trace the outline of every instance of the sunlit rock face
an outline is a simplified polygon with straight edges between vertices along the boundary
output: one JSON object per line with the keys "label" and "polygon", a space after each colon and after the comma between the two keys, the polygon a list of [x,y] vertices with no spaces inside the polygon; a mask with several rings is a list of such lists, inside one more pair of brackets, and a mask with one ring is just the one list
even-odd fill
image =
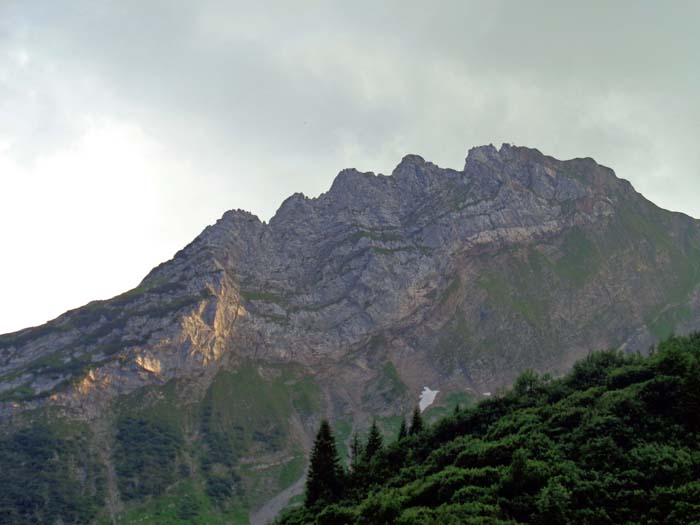
{"label": "sunlit rock face", "polygon": [[[268,224],[246,211],[230,211],[167,262],[152,270],[137,288],[111,300],[90,303],[43,326],[0,337],[0,416],[7,418],[33,408],[52,406],[66,417],[78,418],[112,431],[114,409],[138,397],[138,410],[166,399],[181,408],[216,401],[220,382],[232,390],[253,376],[256,384],[226,400],[227,411],[246,411],[256,387],[280,396],[271,400],[275,417],[260,423],[260,431],[243,441],[245,462],[278,465],[305,449],[321,415],[352,425],[364,425],[372,415],[388,417],[410,412],[425,385],[438,392],[431,406],[440,406],[454,393],[483,397],[508,384],[525,368],[558,374],[592,349],[620,347],[628,351],[645,351],[663,335],[700,328],[700,225],[692,218],[658,209],[612,172],[589,158],[560,161],[532,149],[505,145],[471,148],[462,171],[441,168],[415,155],[407,155],[389,176],[342,170],[328,191],[315,199],[296,194],[288,198]],[[276,492],[274,484],[256,481],[257,501]],[[191,423],[186,432],[197,434],[200,422]],[[181,409],[192,417],[201,417],[201,411]]]}

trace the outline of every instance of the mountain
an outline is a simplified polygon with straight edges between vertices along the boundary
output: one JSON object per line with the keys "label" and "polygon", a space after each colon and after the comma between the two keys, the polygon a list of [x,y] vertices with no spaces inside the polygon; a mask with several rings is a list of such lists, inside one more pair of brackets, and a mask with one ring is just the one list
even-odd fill
{"label": "mountain", "polygon": [[[0,337],[0,416],[7,447],[18,447],[17,436],[35,432],[41,450],[56,462],[51,472],[62,472],[60,487],[87,500],[77,510],[69,508],[70,497],[40,490],[29,507],[7,503],[14,513],[47,516],[49,503],[65,510],[62,521],[119,520],[164,517],[162,522],[245,522],[248,510],[255,509],[303,476],[306,453],[321,416],[329,415],[338,433],[343,454],[353,428],[365,428],[373,415],[387,433],[394,432],[425,386],[440,392],[430,410],[434,415],[507,386],[526,368],[561,375],[592,349],[611,348],[643,352],[666,335],[700,329],[700,221],[655,207],[609,169],[588,158],[559,161],[533,149],[505,145],[471,148],[462,171],[440,168],[413,154],[405,157],[390,176],[343,170],[327,192],[314,199],[297,193],[286,200],[268,224],[244,211],[230,211],[167,262],[153,269],[138,287],[111,300],[91,302],[44,325]],[[11,455],[3,470],[25,457]]]}
{"label": "mountain", "polygon": [[306,493],[324,495],[280,517],[279,525],[441,525],[445,524],[484,525],[556,525],[562,524],[696,525],[700,510],[700,333],[689,337],[668,339],[652,357],[599,351],[576,363],[572,372],[557,381],[526,372],[518,379],[510,392],[440,420],[430,428],[397,440],[371,455],[366,451],[342,477],[340,488],[333,491],[323,469],[333,457],[316,456],[317,488]]}

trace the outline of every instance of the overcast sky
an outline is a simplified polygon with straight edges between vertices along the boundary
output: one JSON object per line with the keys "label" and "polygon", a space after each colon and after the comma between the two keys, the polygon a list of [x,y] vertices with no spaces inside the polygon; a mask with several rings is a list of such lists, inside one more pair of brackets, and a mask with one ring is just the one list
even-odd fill
{"label": "overcast sky", "polygon": [[0,0],[0,334],[43,322],[93,299],[107,298],[136,286],[149,269],[172,255],[228,209],[244,208],[268,220],[285,197],[298,190],[312,197],[326,190],[342,167],[389,173],[405,153],[416,153],[440,165],[461,170],[467,150],[475,145],[506,142],[534,147],[559,158],[590,156],[611,167],[659,205],[700,217],[700,36],[700,2],[435,1],[240,2],[115,0]]}

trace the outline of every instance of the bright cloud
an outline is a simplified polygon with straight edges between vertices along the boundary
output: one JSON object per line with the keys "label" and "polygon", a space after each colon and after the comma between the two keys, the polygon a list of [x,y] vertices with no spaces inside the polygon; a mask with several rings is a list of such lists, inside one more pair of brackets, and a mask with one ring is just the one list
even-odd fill
{"label": "bright cloud", "polygon": [[298,190],[313,196],[327,189],[336,173],[345,166],[388,173],[405,153],[417,153],[443,166],[461,168],[466,150],[476,144],[508,142],[535,147],[559,158],[590,156],[610,166],[659,205],[700,217],[700,152],[695,143],[699,133],[700,46],[695,27],[700,14],[698,2],[675,2],[673,10],[662,4],[631,1],[590,3],[573,6],[555,2],[447,1],[431,8],[418,1],[267,3],[169,1],[69,2],[8,0],[0,3],[0,229],[4,249],[0,261],[0,333],[41,322],[92,299],[112,296],[134,286],[153,266],[169,257],[227,209],[244,208],[267,220],[286,196]]}

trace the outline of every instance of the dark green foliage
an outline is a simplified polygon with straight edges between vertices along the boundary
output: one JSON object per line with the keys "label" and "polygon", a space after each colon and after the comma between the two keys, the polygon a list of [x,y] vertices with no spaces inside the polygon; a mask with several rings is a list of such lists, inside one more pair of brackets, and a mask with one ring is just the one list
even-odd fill
{"label": "dark green foliage", "polygon": [[211,404],[205,402],[201,424],[202,438],[205,445],[201,459],[202,472],[205,480],[207,494],[220,505],[233,495],[233,487],[240,480],[234,470],[234,462],[235,458],[234,451],[230,436],[218,429],[212,419],[212,413]]}
{"label": "dark green foliage", "polygon": [[423,431],[424,426],[422,417],[421,412],[418,406],[415,406],[414,409],[411,420],[411,424],[409,432],[410,435],[414,435],[419,433]]}
{"label": "dark green foliage", "polygon": [[374,456],[382,450],[383,446],[383,439],[376,422],[376,420],[373,420],[368,436],[364,452],[364,460],[368,462],[371,461]]}
{"label": "dark green foliage", "polygon": [[190,494],[183,497],[180,501],[177,508],[177,518],[184,520],[190,520],[197,516],[200,510],[201,505],[199,501]]}
{"label": "dark green foliage", "polygon": [[147,496],[156,496],[162,494],[168,486],[172,485],[177,480],[177,457],[183,442],[180,432],[173,426],[138,418],[126,417],[118,421],[114,455],[114,461],[118,479],[118,485],[122,498],[126,500],[141,499]]}
{"label": "dark green foliage", "polygon": [[398,434],[398,438],[396,439],[400,440],[404,438],[408,435],[408,431],[405,419],[402,418],[401,423]]}
{"label": "dark green foliage", "polygon": [[700,334],[684,338],[670,338],[648,359],[614,352],[596,352],[576,365],[569,375],[556,381],[527,371],[518,379],[510,392],[457,412],[431,426],[386,446],[367,463],[349,473],[342,496],[326,507],[293,510],[278,521],[282,524],[466,524],[607,525],[698,524],[700,509]]}
{"label": "dark green foliage", "polygon": [[323,420],[316,437],[311,455],[306,488],[306,497],[305,504],[307,508],[318,504],[331,503],[339,499],[342,491],[344,474],[330,426],[327,420]]}
{"label": "dark green foliage", "polygon": [[93,455],[86,447],[86,438],[82,433],[73,431],[70,435],[62,436],[49,426],[42,424],[37,424],[0,438],[0,524],[16,525],[46,523],[91,523],[104,499],[102,472]]}
{"label": "dark green foliage", "polygon": [[362,460],[362,456],[363,448],[359,437],[357,433],[354,433],[352,439],[350,447],[350,470],[356,470],[359,464]]}

